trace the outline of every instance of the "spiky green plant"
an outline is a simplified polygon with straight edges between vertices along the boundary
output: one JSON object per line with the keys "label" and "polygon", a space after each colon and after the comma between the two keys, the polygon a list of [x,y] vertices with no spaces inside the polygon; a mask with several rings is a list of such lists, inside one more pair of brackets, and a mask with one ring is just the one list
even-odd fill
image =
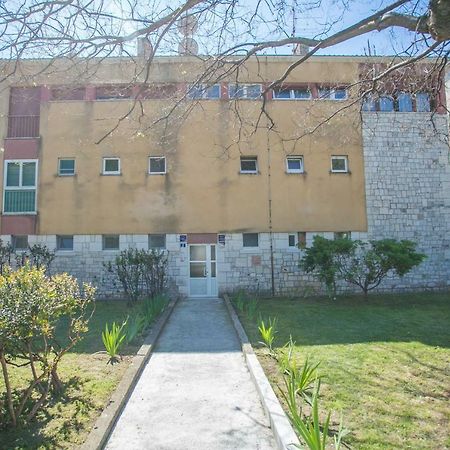
{"label": "spiky green plant", "polygon": [[126,336],[124,332],[125,322],[119,325],[113,322],[110,330],[107,323],[105,326],[105,329],[102,333],[102,338],[106,351],[110,358],[108,363],[113,364],[119,361],[119,351]]}
{"label": "spiky green plant", "polygon": [[234,297],[233,300],[233,302],[236,308],[239,312],[244,312],[245,306],[245,293],[242,291],[238,291]]}
{"label": "spiky green plant", "polygon": [[145,318],[140,314],[135,314],[135,315],[127,318],[126,322],[125,331],[126,337],[125,339],[127,344],[133,343],[138,335],[142,332],[145,327]]}
{"label": "spiky green plant", "polygon": [[276,327],[276,322],[277,322],[276,318],[269,318],[267,325],[264,320],[260,319],[260,322],[258,328],[263,342],[260,342],[267,347],[272,354],[273,352],[273,344],[275,337],[276,332],[277,334]]}
{"label": "spiky green plant", "polygon": [[255,296],[251,298],[251,299],[246,302],[245,303],[245,307],[246,313],[249,319],[251,320],[255,320],[257,316],[259,305],[258,301]]}
{"label": "spiky green plant", "polygon": [[167,303],[167,298],[163,295],[159,295],[152,298],[147,298],[143,301],[141,310],[141,314],[144,319],[145,327],[149,326],[164,309]]}

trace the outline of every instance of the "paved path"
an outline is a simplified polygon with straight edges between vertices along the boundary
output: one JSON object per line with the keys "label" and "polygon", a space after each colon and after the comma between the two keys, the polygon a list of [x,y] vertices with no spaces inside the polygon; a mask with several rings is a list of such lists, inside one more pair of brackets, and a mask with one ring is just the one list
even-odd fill
{"label": "paved path", "polygon": [[129,450],[146,449],[169,450],[263,450],[276,449],[274,439],[244,360],[236,334],[223,301],[219,299],[187,299],[178,303],[159,339],[154,353],[144,370],[106,446],[107,450]]}

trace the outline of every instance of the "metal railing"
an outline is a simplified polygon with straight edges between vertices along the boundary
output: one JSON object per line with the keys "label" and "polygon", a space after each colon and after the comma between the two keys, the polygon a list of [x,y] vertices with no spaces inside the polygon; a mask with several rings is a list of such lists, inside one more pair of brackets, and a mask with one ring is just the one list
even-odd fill
{"label": "metal railing", "polygon": [[13,115],[8,117],[8,138],[24,138],[39,137],[39,115]]}
{"label": "metal railing", "polygon": [[34,213],[36,210],[36,189],[13,190],[7,189],[4,193],[4,213]]}

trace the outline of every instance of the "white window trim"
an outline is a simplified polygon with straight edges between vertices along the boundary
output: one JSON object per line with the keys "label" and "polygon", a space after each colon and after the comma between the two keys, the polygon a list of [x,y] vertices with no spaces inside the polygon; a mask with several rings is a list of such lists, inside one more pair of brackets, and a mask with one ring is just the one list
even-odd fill
{"label": "white window trim", "polygon": [[[304,161],[303,156],[299,155],[292,155],[286,157],[286,172],[289,173],[304,173]],[[289,169],[288,162],[290,160],[300,160],[301,162],[301,169],[299,170],[293,169]]]}
{"label": "white window trim", "polygon": [[273,100],[290,101],[290,100],[301,101],[308,101],[312,99],[312,93],[310,89],[306,88],[309,94],[309,97],[305,98],[303,98],[295,97],[294,91],[298,89],[304,89],[301,87],[297,87],[299,88],[289,88],[290,96],[289,98],[281,97],[277,97],[275,93],[276,91],[274,88],[273,93],[273,97],[272,95]]}
{"label": "white window trim", "polygon": [[[258,159],[257,157],[253,157],[247,156],[249,157],[244,157],[240,158],[240,173],[243,174],[259,174]],[[255,170],[242,170],[242,161],[255,161]]]}
{"label": "white window trim", "polygon": [[[58,176],[64,177],[69,176],[75,176],[76,172],[76,158],[72,157],[60,157],[62,158],[58,158]],[[73,160],[74,162],[74,172],[70,174],[66,173],[61,173],[60,168],[61,170],[60,163],[61,161],[65,161],[63,160]]]}
{"label": "white window trim", "polygon": [[[330,92],[329,96],[323,97],[321,96],[320,91],[325,89],[329,89],[326,87],[318,88],[318,89],[318,99],[321,100],[341,101],[345,101],[348,100],[348,89],[346,88],[330,88]],[[344,90],[345,92],[345,97],[343,98],[335,98],[336,90]]]}
{"label": "white window trim", "polygon": [[[102,174],[105,175],[120,175],[121,173],[121,161],[119,157],[103,157],[102,168]],[[106,161],[108,161],[109,160],[118,160],[118,171],[106,171],[105,169],[106,165]]]}
{"label": "white window trim", "polygon": [[[262,85],[258,83],[245,83],[241,84],[237,83],[230,83],[228,87],[228,95],[230,99],[238,100],[241,99],[253,100],[257,100],[261,99],[262,89]],[[251,86],[258,86],[259,88],[259,96],[257,97],[248,97],[248,87],[250,87]],[[241,96],[235,96],[237,95],[231,96],[230,93],[230,87],[232,86],[236,86],[236,92],[242,90],[243,95]]]}
{"label": "white window trim", "polygon": [[[148,174],[151,175],[163,175],[167,173],[167,161],[165,156],[150,156],[148,160]],[[151,160],[154,159],[164,159],[164,164],[165,170],[162,172],[157,172],[153,171],[153,172],[150,170],[151,166]]]}
{"label": "white window trim", "polygon": [[[36,159],[22,159],[18,160],[4,160],[3,187],[3,200],[2,213],[5,215],[36,215],[37,213],[38,182],[38,165],[39,161]],[[26,212],[7,212],[4,210],[5,206],[5,195],[8,190],[35,190],[35,200],[34,211]],[[31,162],[35,162],[35,186],[22,186],[22,179],[23,171],[22,169],[23,163],[27,163]],[[20,163],[19,182],[19,186],[7,186],[7,165],[10,163]]]}
{"label": "white window trim", "polygon": [[[344,155],[332,155],[331,158],[330,163],[331,161],[331,173],[349,173],[349,167],[348,160],[348,156]],[[333,160],[335,159],[343,159],[345,162],[345,169],[343,170],[337,170],[333,169]]]}

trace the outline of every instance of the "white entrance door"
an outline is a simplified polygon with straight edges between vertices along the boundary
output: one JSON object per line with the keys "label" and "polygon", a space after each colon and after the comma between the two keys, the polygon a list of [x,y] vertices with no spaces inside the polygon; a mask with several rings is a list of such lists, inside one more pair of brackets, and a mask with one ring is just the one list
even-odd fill
{"label": "white entrance door", "polygon": [[217,286],[217,280],[216,245],[210,244],[191,244],[189,247],[189,290],[190,296],[195,297],[209,297],[218,295]]}

